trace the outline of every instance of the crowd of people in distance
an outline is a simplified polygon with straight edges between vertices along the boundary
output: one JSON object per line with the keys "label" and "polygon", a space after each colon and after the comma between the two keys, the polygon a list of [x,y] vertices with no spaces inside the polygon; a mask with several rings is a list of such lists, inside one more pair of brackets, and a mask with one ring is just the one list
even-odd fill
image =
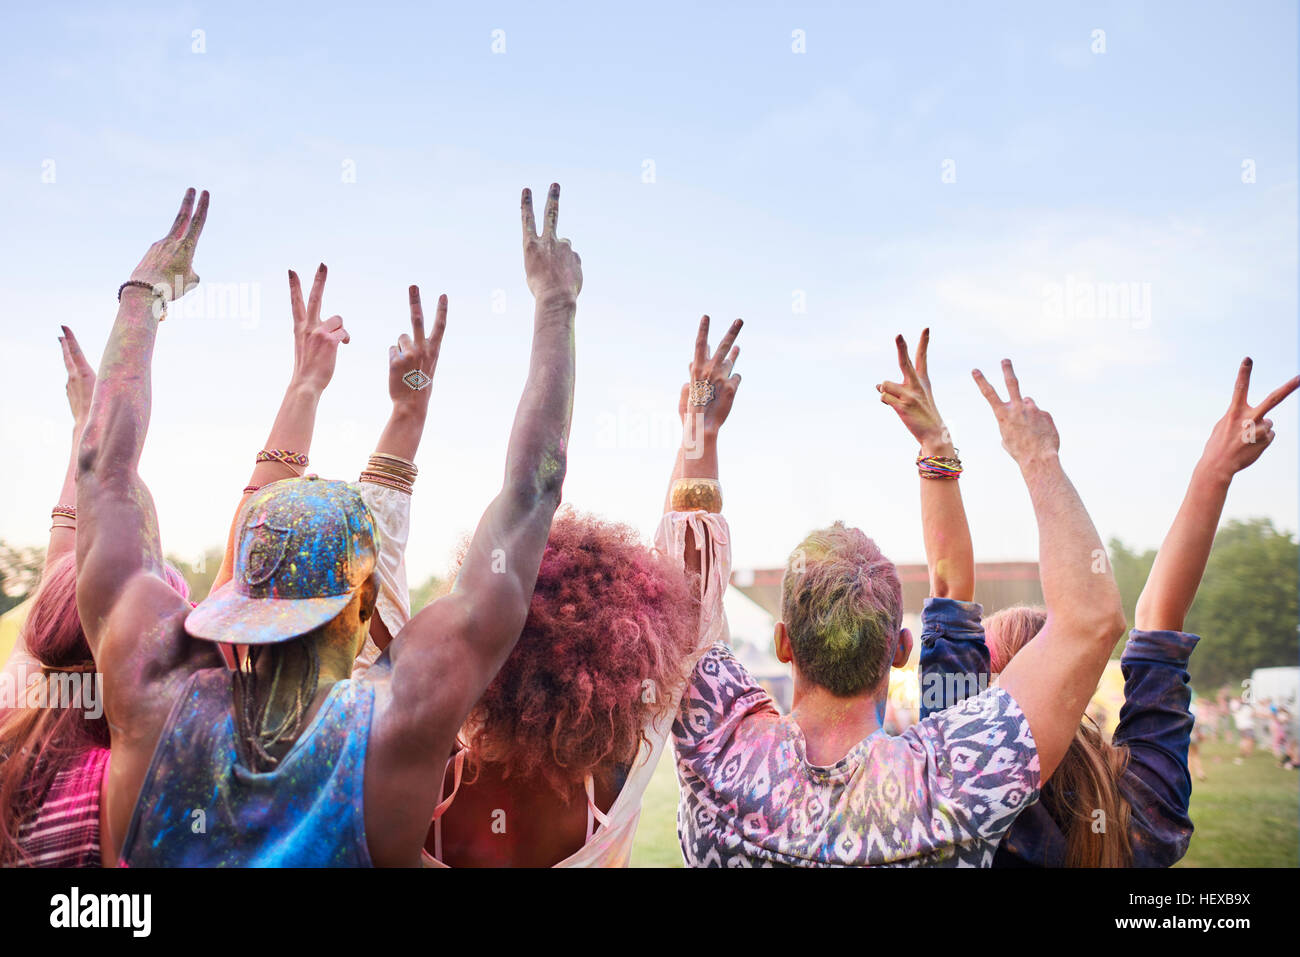
{"label": "crowd of people in distance", "polygon": [[1300,769],[1300,740],[1297,735],[1296,712],[1283,701],[1279,703],[1270,696],[1256,700],[1223,687],[1213,699],[1194,698],[1191,707],[1195,722],[1190,758],[1192,770],[1199,780],[1205,780],[1206,776],[1199,753],[1199,744],[1213,740],[1236,744],[1237,754],[1233,763],[1240,765],[1255,752],[1258,741],[1264,743],[1279,768],[1291,770]]}
{"label": "crowd of people in distance", "polygon": [[[137,469],[149,428],[153,347],[172,295],[197,286],[194,261],[210,198],[189,190],[172,225],[118,289],[119,308],[96,373],[68,326],[60,337],[74,428],[39,584],[2,678],[25,692],[0,709],[0,866],[315,866],[538,867],[627,866],[649,780],[667,751],[680,784],[677,832],[687,866],[1166,867],[1188,848],[1197,728],[1231,712],[1245,749],[1270,721],[1277,760],[1296,762],[1289,714],[1219,698],[1193,719],[1187,664],[1200,638],[1184,630],[1233,477],[1258,459],[1275,438],[1269,413],[1300,385],[1298,376],[1251,403],[1251,359],[1242,361],[1129,623],[1097,530],[1060,460],[1058,428],[1002,359],[1000,384],[972,374],[1028,491],[1037,527],[1043,605],[984,612],[975,597],[974,549],[960,488],[962,465],[928,377],[929,330],[896,341],[899,376],[875,388],[916,443],[922,534],[931,583],[917,637],[904,624],[899,571],[865,532],[843,521],[811,531],[790,553],[772,642],[793,676],[791,706],[782,710],[732,650],[722,598],[731,578],[731,529],[723,515],[718,440],[738,394],[739,319],[714,343],[708,315],[700,320],[677,405],[683,431],[652,545],[631,529],[561,505],[574,388],[581,259],[557,232],[560,186],[551,185],[539,229],[528,189],[520,201],[524,271],[535,305],[530,364],[509,438],[503,481],[463,550],[449,591],[412,615],[405,560],[418,458],[449,307],[444,295],[427,322],[419,288],[409,287],[409,326],[389,348],[386,386],[392,409],[354,483],[308,473],[317,410],[349,333],[340,315],[321,319],[328,270],[322,264],[308,289],[289,271],[294,367],[229,525],[225,555],[210,594],[194,604],[184,578],[164,560],[153,500]],[[1124,637],[1124,706],[1109,738],[1084,713],[1116,645]],[[885,729],[891,669],[905,663],[920,640],[920,715]]]}

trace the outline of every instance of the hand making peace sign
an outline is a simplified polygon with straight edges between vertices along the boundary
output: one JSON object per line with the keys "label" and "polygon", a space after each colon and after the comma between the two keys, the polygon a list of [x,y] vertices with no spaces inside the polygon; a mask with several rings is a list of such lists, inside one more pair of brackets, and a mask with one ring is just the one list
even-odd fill
{"label": "hand making peace sign", "polygon": [[294,334],[294,381],[322,392],[331,380],[334,373],[339,343],[348,343],[350,339],[340,316],[334,315],[322,322],[320,316],[324,288],[327,276],[327,267],[321,263],[315,276],[308,302],[304,305],[299,277],[292,269],[288,271]]}
{"label": "hand making peace sign", "polygon": [[1203,453],[1202,460],[1213,468],[1222,478],[1231,480],[1232,475],[1254,463],[1274,439],[1271,420],[1264,416],[1300,386],[1300,376],[1294,377],[1274,390],[1257,406],[1251,407],[1248,401],[1248,394],[1253,361],[1246,357],[1240,364],[1230,405],[1224,416],[1216,423]]}
{"label": "hand making peace sign", "polygon": [[692,360],[689,365],[690,381],[682,386],[679,402],[679,414],[684,420],[688,412],[701,416],[701,424],[705,431],[716,433],[729,415],[742,377],[732,372],[740,350],[733,345],[743,325],[743,319],[734,320],[710,359],[708,345],[710,317],[705,314],[700,321]]}
{"label": "hand making peace sign", "polygon": [[448,300],[445,294],[439,297],[432,335],[426,338],[419,286],[411,285],[408,290],[412,333],[400,335],[396,345],[389,348],[389,392],[394,404],[410,404],[427,410],[430,393],[429,387],[435,370],[446,325]]}

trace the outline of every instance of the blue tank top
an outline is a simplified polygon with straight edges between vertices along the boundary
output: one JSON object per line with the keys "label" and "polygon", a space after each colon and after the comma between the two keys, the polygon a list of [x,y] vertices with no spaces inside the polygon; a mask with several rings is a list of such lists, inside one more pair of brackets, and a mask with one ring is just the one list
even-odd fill
{"label": "blue tank top", "polygon": [[221,667],[197,671],[189,680],[164,729],[139,796],[121,853],[124,867],[310,867],[371,866],[364,829],[364,767],[374,699],[373,687],[366,681],[342,680],[335,684],[316,715],[273,771],[257,774],[240,765],[236,748],[231,672]]}

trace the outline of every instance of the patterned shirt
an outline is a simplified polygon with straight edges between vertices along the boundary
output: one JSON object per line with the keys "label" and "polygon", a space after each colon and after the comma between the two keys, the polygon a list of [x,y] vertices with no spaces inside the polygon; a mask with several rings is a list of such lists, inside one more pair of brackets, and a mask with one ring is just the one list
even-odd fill
{"label": "patterned shirt", "polygon": [[23,866],[44,867],[102,867],[100,837],[100,800],[102,784],[110,753],[109,749],[94,747],[89,749],[70,766],[57,772],[39,808],[18,827],[17,843],[26,856]]}
{"label": "patterned shirt", "polygon": [[772,700],[725,645],[718,643],[698,662],[673,728],[681,796],[677,832],[688,866],[990,866],[998,843],[1022,809],[1036,801],[1040,786],[1039,760],[1027,720],[1007,691],[995,687],[894,737],[878,730],[833,765],[823,768],[807,761],[803,734],[793,719],[778,712]]}

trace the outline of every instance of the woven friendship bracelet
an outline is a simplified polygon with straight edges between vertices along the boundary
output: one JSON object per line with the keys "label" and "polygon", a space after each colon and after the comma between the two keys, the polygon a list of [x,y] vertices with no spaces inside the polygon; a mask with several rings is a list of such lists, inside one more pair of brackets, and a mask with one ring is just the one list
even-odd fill
{"label": "woven friendship bracelet", "polygon": [[963,470],[960,460],[955,456],[924,456],[918,455],[916,462],[920,476],[928,479],[951,480],[957,480]]}
{"label": "woven friendship bracelet", "polygon": [[256,464],[267,462],[276,462],[295,470],[305,468],[310,463],[306,454],[278,449],[263,449],[256,455]]}

